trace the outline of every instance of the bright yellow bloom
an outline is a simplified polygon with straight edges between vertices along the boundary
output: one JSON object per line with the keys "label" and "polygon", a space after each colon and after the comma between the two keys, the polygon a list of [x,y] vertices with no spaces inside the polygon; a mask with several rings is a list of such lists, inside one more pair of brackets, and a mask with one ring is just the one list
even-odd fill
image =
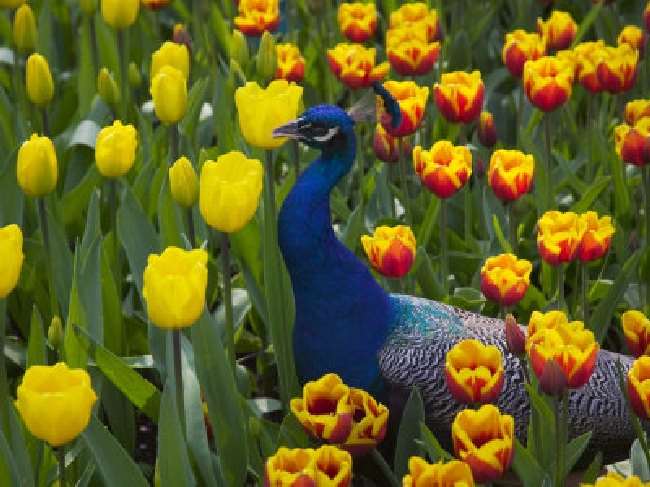
{"label": "bright yellow bloom", "polygon": [[576,35],[578,26],[572,16],[568,12],[553,10],[549,18],[545,22],[540,18],[537,19],[537,27],[538,31],[545,41],[546,45],[549,50],[560,50],[568,48],[573,41]]}
{"label": "bright yellow bloom", "polygon": [[331,70],[339,80],[351,88],[365,88],[371,86],[373,82],[382,80],[387,76],[390,69],[389,62],[384,62],[376,65],[376,48],[367,48],[359,44],[339,43],[332,49],[328,49],[327,54],[328,62]]}
{"label": "bright yellow bloom", "polygon": [[457,460],[453,460],[446,463],[441,461],[435,464],[430,464],[420,457],[413,456],[408,460],[409,472],[403,479],[402,487],[474,487],[474,482],[471,470],[468,464]]}
{"label": "bright yellow bloom", "polygon": [[513,201],[528,193],[532,185],[534,172],[534,159],[532,154],[525,154],[518,150],[512,150],[500,149],[494,151],[490,159],[488,174],[488,182],[497,197],[504,201]]}
{"label": "bright yellow bloom", "polygon": [[492,345],[485,345],[476,339],[465,339],[453,346],[446,354],[445,367],[445,377],[447,386],[453,398],[459,402],[467,404],[486,403],[495,401],[501,392],[503,386],[504,376],[503,359],[501,353],[497,347]]}
{"label": "bright yellow bloom", "polygon": [[20,227],[14,224],[11,224],[4,227],[0,227],[0,254],[2,258],[0,261],[0,299],[5,299],[13,290],[18,282],[24,258],[23,249],[23,235]]}
{"label": "bright yellow bloom", "polygon": [[434,84],[435,100],[436,104],[442,115],[449,121],[455,123],[469,123],[478,118],[481,112],[483,103],[485,90],[480,71],[476,70],[470,73],[460,71],[456,71],[442,74],[440,83]]}
{"label": "bright yellow bloom", "polygon": [[617,39],[617,44],[620,45],[624,43],[628,44],[633,48],[642,52],[643,52],[645,47],[646,35],[644,31],[639,27],[635,25],[626,25],[621,31]]}
{"label": "bright yellow bloom", "polygon": [[519,302],[525,295],[528,289],[530,282],[530,274],[532,271],[532,266],[531,262],[525,259],[518,259],[514,254],[506,253],[487,259],[481,270],[481,290],[487,298],[498,303],[503,306],[510,306]]}
{"label": "bright yellow bloom", "polygon": [[28,141],[25,141],[20,147],[17,158],[17,175],[18,183],[21,188],[27,195],[37,197],[43,196],[51,192],[56,186],[58,175],[58,169],[56,152],[52,140],[45,136],[40,136],[33,134]]}
{"label": "bright yellow bloom", "polygon": [[202,168],[200,178],[200,194],[199,201],[200,211],[207,224],[222,232],[231,233],[239,231],[250,221],[257,209],[263,184],[263,167],[258,159],[248,159],[242,152],[232,151],[226,154],[219,156],[216,162],[206,161]]}
{"label": "bright yellow bloom", "polygon": [[152,54],[150,74],[150,78],[152,81],[164,66],[172,66],[181,72],[187,80],[189,76],[190,68],[189,52],[185,45],[169,41],[165,41],[161,47]]}
{"label": "bright yellow bloom", "polygon": [[113,28],[117,30],[126,28],[132,25],[136,20],[138,16],[140,5],[140,0],[101,0],[101,13],[105,21]]}
{"label": "bright yellow bloom", "polygon": [[397,278],[402,277],[408,273],[411,268],[415,258],[416,248],[416,239],[410,227],[402,225],[399,225],[394,227],[384,226],[377,227],[372,236],[366,235],[361,236],[361,242],[365,252],[373,267],[380,273],[388,277]]}
{"label": "bright yellow bloom", "polygon": [[579,259],[583,262],[597,260],[604,256],[609,249],[612,237],[615,231],[610,215],[599,218],[597,213],[593,211],[589,211],[580,215],[581,220],[585,221],[586,227],[585,232],[580,242],[577,253]]}
{"label": "bright yellow bloom", "polygon": [[24,4],[15,11],[13,27],[13,40],[19,52],[24,53],[34,50],[38,41],[38,32],[34,13],[28,4]]}
{"label": "bright yellow bloom", "polygon": [[242,134],[248,143],[256,147],[267,149],[277,148],[284,144],[287,138],[275,138],[271,135],[274,129],[289,122],[297,117],[301,104],[303,88],[293,83],[289,83],[284,80],[274,80],[264,89],[254,82],[247,82],[245,86],[237,89],[235,95],[235,101],[239,117],[239,123]]}
{"label": "bright yellow bloom", "polygon": [[568,101],[572,93],[572,87],[575,75],[575,67],[570,61],[551,56],[548,56],[526,62],[524,66],[523,79],[525,93],[532,104],[543,111],[548,112],[552,111]]}
{"label": "bright yellow bloom", "polygon": [[89,422],[92,409],[97,397],[92,387],[90,377],[86,371],[81,369],[70,369],[65,363],[61,362],[53,366],[32,366],[26,371],[21,384],[17,390],[17,398],[15,405],[30,433],[36,437],[47,442],[53,447],[59,447],[72,441],[85,429]]}
{"label": "bright yellow bloom", "polygon": [[[527,329],[527,340],[533,336],[539,331],[546,328],[553,329],[557,328],[560,326],[568,324],[568,318],[564,312],[559,310],[552,310],[544,313],[534,310],[530,317]],[[530,342],[527,341],[526,348],[528,350],[530,346]]]}
{"label": "bright yellow bloom", "polygon": [[337,19],[341,32],[351,41],[357,43],[363,43],[374,35],[377,24],[377,13],[375,3],[352,2],[350,3],[341,3],[338,8]]}
{"label": "bright yellow bloom", "polygon": [[411,27],[403,27],[390,29],[386,35],[386,49],[388,58],[392,66],[397,73],[404,76],[417,76],[426,74],[431,70],[438,57],[441,47],[440,42],[429,42],[424,25],[417,24]]}
{"label": "bright yellow bloom", "polygon": [[276,30],[280,21],[278,0],[240,0],[238,7],[239,14],[235,17],[234,22],[237,28],[245,34],[249,36],[260,36],[263,32],[268,31],[272,32]]}
{"label": "bright yellow bloom", "polygon": [[440,38],[440,28],[437,9],[429,9],[425,2],[417,2],[415,3],[406,3],[390,14],[390,29],[399,28],[413,28],[416,24],[425,26],[428,39],[432,41]]}
{"label": "bright yellow bloom", "polygon": [[650,99],[637,99],[628,102],[625,107],[625,119],[626,123],[633,126],[640,120],[645,117],[650,117]]}
{"label": "bright yellow bloom", "polygon": [[352,458],[349,453],[333,446],[323,445],[315,451],[315,473],[316,487],[350,487],[352,478]]}
{"label": "bright yellow bloom", "polygon": [[286,43],[284,44],[276,44],[276,60],[277,64],[275,76],[276,79],[284,79],[290,82],[292,81],[297,83],[302,81],[304,77],[305,67],[305,60],[301,55],[298,46],[290,43]]}
{"label": "bright yellow bloom", "polygon": [[170,187],[171,193],[175,201],[180,205],[189,208],[195,204],[198,198],[199,192],[199,185],[196,173],[191,163],[187,157],[181,157],[169,168],[168,172],[170,183]]}
{"label": "bright yellow bloom", "polygon": [[208,274],[207,269],[207,252],[201,248],[188,251],[175,247],[167,247],[162,254],[150,254],[144,272],[143,297],[146,303],[148,316],[152,323],[159,327],[164,328],[176,329],[190,326],[198,320],[204,309]]}
{"label": "bright yellow bloom", "polygon": [[466,184],[472,173],[472,154],[466,146],[453,146],[451,142],[446,140],[438,140],[427,152],[417,145],[413,150],[413,163],[415,171],[427,188],[440,198],[450,198]]}
{"label": "bright yellow bloom", "polygon": [[27,60],[26,67],[26,83],[28,99],[37,106],[45,106],[50,102],[54,94],[54,85],[48,62],[45,57],[39,54],[31,54]]}
{"label": "bright yellow bloom", "polygon": [[138,142],[137,137],[137,132],[133,125],[124,125],[117,119],[111,126],[105,127],[99,132],[96,139],[95,154],[96,165],[99,171],[104,177],[115,178],[122,176],[128,172],[134,164]]}
{"label": "bright yellow bloom", "polygon": [[187,81],[181,71],[169,65],[164,65],[158,72],[151,82],[150,92],[153,99],[155,114],[161,122],[168,124],[173,124],[179,122],[185,115],[187,108]]}
{"label": "bright yellow bloom", "polygon": [[475,481],[481,483],[491,482],[501,477],[509,468],[513,458],[514,420],[512,416],[500,413],[499,409],[492,405],[488,404],[481,406],[478,410],[466,409],[458,413],[452,424],[452,439],[456,456],[469,465]]}
{"label": "bright yellow bloom", "polygon": [[538,229],[537,242],[538,250],[542,258],[551,265],[556,265],[572,261],[575,257],[580,243],[588,224],[575,213],[571,212],[548,211],[538,220]]}
{"label": "bright yellow bloom", "polygon": [[546,46],[544,41],[540,35],[536,33],[529,33],[521,29],[518,29],[506,34],[505,42],[502,51],[502,60],[512,75],[517,77],[521,77],[526,61],[531,60],[535,60],[545,55],[546,50]]}
{"label": "bright yellow bloom", "polygon": [[650,482],[644,482],[638,477],[633,475],[628,477],[624,477],[617,473],[613,472],[608,472],[607,474],[598,478],[594,484],[580,484],[584,487],[650,487]]}
{"label": "bright yellow bloom", "polygon": [[625,338],[626,343],[630,353],[636,357],[644,355],[650,355],[650,319],[644,315],[641,311],[635,310],[628,310],[621,316],[621,323]]}

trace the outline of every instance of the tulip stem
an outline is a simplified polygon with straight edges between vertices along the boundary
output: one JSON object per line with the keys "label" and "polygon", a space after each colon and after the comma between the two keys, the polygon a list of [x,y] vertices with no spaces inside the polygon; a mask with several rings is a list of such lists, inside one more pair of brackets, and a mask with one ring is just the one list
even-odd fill
{"label": "tulip stem", "polygon": [[53,317],[58,314],[58,302],[57,302],[50,260],[51,257],[50,252],[50,246],[45,201],[43,197],[38,197],[37,202],[38,213],[43,239],[43,243],[45,254],[45,265],[47,274],[50,299],[51,313]]}
{"label": "tulip stem", "polygon": [[399,172],[399,177],[403,201],[404,203],[405,221],[409,225],[413,216],[411,212],[410,202],[407,183],[406,170],[406,160],[403,153],[404,151],[404,137],[400,137],[398,140],[398,148],[399,154],[398,158]]}
{"label": "tulip stem", "polygon": [[544,114],[545,145],[546,155],[545,160],[543,163],[544,173],[542,185],[543,185],[543,193],[542,198],[543,204],[541,209],[543,213],[550,208],[551,202],[551,162],[552,158],[551,135],[551,122],[549,114]]}
{"label": "tulip stem", "polygon": [[196,242],[195,229],[194,224],[192,207],[188,207],[186,211],[187,222],[188,228],[188,240],[191,248],[193,248],[197,245]]}
{"label": "tulip stem", "polygon": [[169,125],[169,151],[170,165],[174,163],[178,158],[180,154],[180,148],[179,150],[180,143],[179,136],[180,136],[177,123]]}
{"label": "tulip stem", "polygon": [[560,263],[556,268],[557,272],[557,289],[558,297],[557,306],[558,310],[564,310],[565,306],[564,285],[564,264]]}
{"label": "tulip stem", "polygon": [[44,106],[41,111],[42,117],[42,125],[43,135],[48,136],[50,136],[50,132],[49,121],[47,112],[47,108],[48,107]]}
{"label": "tulip stem", "polygon": [[222,272],[224,292],[225,324],[226,342],[228,357],[234,375],[236,371],[236,357],[234,331],[233,314],[232,291],[231,285],[229,237],[227,233],[220,232],[220,242],[221,252]]}
{"label": "tulip stem", "polygon": [[512,248],[512,252],[516,254],[517,239],[516,232],[516,224],[514,221],[513,206],[513,202],[506,202],[505,205],[506,215],[508,230],[508,236],[510,244]]}
{"label": "tulip stem", "polygon": [[444,198],[440,200],[440,227],[439,231],[441,240],[441,276],[443,289],[445,296],[448,292],[448,253],[447,230],[447,202]]}
{"label": "tulip stem", "polygon": [[523,117],[524,97],[523,84],[518,92],[518,96],[515,96],[516,110],[516,121],[517,125],[516,136],[516,143],[518,148],[522,147],[521,146],[521,142],[523,129]]}
{"label": "tulip stem", "polygon": [[66,480],[65,479],[65,446],[61,446],[56,449],[56,454],[58,462],[59,476],[59,487],[65,487]]}
{"label": "tulip stem", "polygon": [[557,455],[556,459],[555,486],[560,487],[564,486],[565,471],[565,450],[567,438],[568,395],[566,391],[562,393],[561,397],[555,399],[555,415],[556,437],[556,451]]}
{"label": "tulip stem", "polygon": [[129,101],[128,78],[128,28],[124,28],[117,31],[117,36],[118,48],[120,59],[120,85],[121,117],[124,122],[128,122],[128,107]]}
{"label": "tulip stem", "polygon": [[[643,188],[645,204],[645,234],[646,248],[650,248],[650,165],[646,164],[642,169],[643,175]],[[650,312],[650,281],[646,285],[646,297],[645,301],[646,307]]]}
{"label": "tulip stem", "polygon": [[174,372],[176,391],[176,400],[178,411],[180,422],[181,420],[182,431],[185,432],[185,415],[183,389],[182,368],[181,343],[181,329],[174,329],[172,332],[173,360],[174,366]]}
{"label": "tulip stem", "polygon": [[399,487],[400,485],[393,472],[388,464],[380,452],[374,447],[371,451],[371,455],[372,459],[382,473],[385,478],[389,483],[391,487]]}
{"label": "tulip stem", "polygon": [[588,292],[589,274],[587,264],[586,262],[580,262],[581,270],[581,284],[582,306],[582,311],[583,321],[586,325],[589,319],[588,304],[588,298],[587,296]]}

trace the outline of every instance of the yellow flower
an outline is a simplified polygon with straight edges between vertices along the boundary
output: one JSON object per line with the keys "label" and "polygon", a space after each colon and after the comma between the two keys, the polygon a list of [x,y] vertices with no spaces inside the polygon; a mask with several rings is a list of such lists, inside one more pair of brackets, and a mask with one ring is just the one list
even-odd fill
{"label": "yellow flower", "polygon": [[325,445],[315,450],[310,448],[300,449],[290,449],[283,447],[279,448],[275,454],[267,459],[265,466],[265,474],[264,485],[271,487],[350,487],[352,475],[352,459],[349,453],[332,446]]}
{"label": "yellow flower", "polygon": [[277,63],[275,75],[275,79],[284,79],[290,82],[300,82],[304,79],[305,65],[305,60],[301,55],[298,46],[290,43],[286,43],[284,44],[276,44],[276,61]]}
{"label": "yellow flower", "polygon": [[390,13],[390,29],[401,27],[411,28],[417,24],[425,27],[429,41],[440,39],[440,28],[437,9],[429,9],[425,2],[416,2],[414,3],[406,3],[396,10]]}
{"label": "yellow flower", "polygon": [[117,30],[126,28],[132,25],[136,20],[138,16],[140,5],[140,0],[101,0],[101,13],[105,21],[112,27]]}
{"label": "yellow flower", "polygon": [[429,42],[424,25],[416,25],[412,27],[405,27],[390,29],[386,35],[386,49],[388,58],[394,70],[399,74],[405,76],[417,76],[426,74],[431,70],[437,59],[441,48],[440,42]]}
{"label": "yellow flower", "polygon": [[170,2],[170,0],[142,0],[143,5],[147,8],[151,10],[159,10],[167,6]]}
{"label": "yellow flower", "polygon": [[584,42],[577,45],[573,50],[575,56],[576,66],[575,72],[578,80],[583,87],[592,93],[602,92],[603,88],[599,80],[597,71],[598,66],[605,55],[605,43],[601,40],[596,41]]}
{"label": "yellow flower", "polygon": [[375,3],[352,2],[350,3],[341,3],[338,8],[337,19],[341,31],[351,42],[362,43],[366,41],[374,35],[377,24],[377,13]]}
{"label": "yellow flower", "polygon": [[440,83],[434,85],[435,102],[442,115],[449,121],[455,123],[470,123],[479,117],[483,103],[485,90],[480,71],[476,70],[471,73],[467,73],[462,71],[456,71],[442,74]]}
{"label": "yellow flower", "polygon": [[64,363],[60,362],[53,366],[32,366],[26,371],[21,384],[17,390],[17,398],[15,405],[30,433],[36,437],[47,442],[53,447],[59,447],[72,441],[85,429],[89,422],[92,408],[97,398],[96,394],[92,388],[90,377],[86,371],[81,369],[71,369]]}
{"label": "yellow flower", "polygon": [[644,482],[638,477],[633,475],[628,477],[624,477],[617,473],[613,472],[608,472],[607,474],[598,478],[594,484],[580,484],[584,487],[650,487],[650,482]]}
{"label": "yellow flower", "polygon": [[175,201],[180,205],[189,208],[195,204],[199,194],[199,188],[197,175],[190,161],[185,157],[181,157],[168,169],[171,193]]}
{"label": "yellow flower", "polygon": [[33,11],[28,4],[24,4],[15,11],[13,27],[13,39],[18,51],[25,53],[34,50],[38,41],[38,32]]}
{"label": "yellow flower", "polygon": [[150,91],[152,96],[156,115],[161,122],[168,124],[173,124],[179,122],[185,114],[187,109],[187,81],[181,71],[169,65],[164,65],[158,72],[151,82],[151,87]]}
{"label": "yellow flower", "polygon": [[642,355],[634,361],[628,372],[627,379],[627,387],[630,403],[636,415],[645,420],[650,419],[650,356]]}
{"label": "yellow flower", "polygon": [[373,82],[382,80],[386,77],[390,69],[389,63],[385,62],[376,65],[376,48],[367,48],[360,44],[340,43],[331,49],[328,49],[327,54],[328,62],[331,70],[338,79],[350,88],[365,88],[371,86]]}
{"label": "yellow flower", "polygon": [[[544,313],[534,310],[530,317],[527,329],[527,335],[529,339],[542,329],[555,329],[560,326],[568,324],[568,319],[565,313],[559,310],[552,310]],[[526,348],[528,350],[530,346],[530,342],[527,341]]]}
{"label": "yellow flower", "polygon": [[206,161],[201,169],[199,205],[201,214],[208,225],[222,232],[231,233],[241,230],[252,218],[258,206],[263,183],[263,167],[258,159],[249,159],[242,153],[235,150],[218,157],[217,161]]}
{"label": "yellow flower", "polygon": [[537,242],[538,250],[542,258],[551,265],[556,265],[572,261],[576,256],[578,248],[588,224],[575,213],[571,212],[548,211],[538,220],[538,229]]}
{"label": "yellow flower", "polygon": [[534,157],[530,154],[525,154],[518,150],[512,150],[500,149],[494,151],[490,159],[488,174],[488,182],[497,197],[505,201],[513,201],[528,193],[532,185],[534,172]]}
{"label": "yellow flower", "polygon": [[316,487],[348,487],[351,485],[352,473],[352,459],[349,453],[341,450],[333,446],[323,445],[315,451],[314,455],[315,465],[315,473]]}
{"label": "yellow flower", "polygon": [[96,141],[95,154],[96,164],[99,171],[104,177],[113,178],[122,176],[128,172],[134,164],[138,142],[136,129],[131,124],[123,125],[118,119],[111,126],[105,127],[98,133]]}
{"label": "yellow flower", "polygon": [[27,60],[26,69],[26,78],[27,94],[30,101],[36,105],[41,106],[47,105],[51,100],[54,94],[54,85],[48,62],[41,54],[31,54]]}
{"label": "yellow flower", "polygon": [[641,311],[635,310],[628,310],[621,316],[621,322],[628,350],[636,357],[644,355],[650,355],[650,320]]}
{"label": "yellow flower", "polygon": [[575,21],[568,12],[553,10],[549,18],[545,22],[540,18],[537,19],[537,27],[538,31],[545,41],[546,45],[549,50],[560,50],[568,48],[575,38],[577,31],[577,25]]}
{"label": "yellow flower", "polygon": [[525,259],[518,259],[514,254],[506,253],[487,259],[481,270],[481,290],[487,298],[498,303],[503,306],[510,306],[519,302],[525,295],[528,289],[530,282],[530,274],[532,271],[532,266],[531,262]]}
{"label": "yellow flower", "polygon": [[639,27],[635,25],[626,25],[621,31],[617,39],[617,44],[620,45],[625,43],[630,45],[633,48],[642,52],[643,52],[645,47],[646,35],[644,31]]}
{"label": "yellow flower", "polygon": [[603,48],[596,70],[598,80],[603,89],[614,94],[630,90],[634,84],[638,67],[639,55],[639,51],[635,49],[627,43],[623,43],[616,47],[607,46]]}
{"label": "yellow flower", "polygon": [[520,28],[506,34],[505,42],[502,51],[502,60],[512,75],[517,77],[521,77],[526,61],[538,59],[544,55],[546,51],[546,46],[544,41],[540,35],[536,33],[529,33]]}
{"label": "yellow flower", "polygon": [[235,101],[238,113],[241,132],[248,143],[256,147],[267,149],[279,148],[287,138],[273,138],[272,131],[276,128],[289,122],[297,117],[301,103],[303,88],[295,84],[282,80],[273,80],[265,90],[254,82],[247,82],[245,86],[237,89],[235,95]]}
{"label": "yellow flower", "polygon": [[365,252],[373,267],[380,273],[388,277],[397,278],[402,277],[408,273],[411,268],[415,258],[416,248],[416,239],[410,227],[402,225],[393,227],[385,226],[376,227],[373,236],[365,235],[361,236],[361,242]]}
{"label": "yellow flower", "polygon": [[624,162],[642,167],[650,163],[650,116],[638,119],[633,126],[626,124],[620,124],[615,129],[615,150],[617,154]]}
{"label": "yellow flower", "polygon": [[472,154],[466,146],[455,146],[448,140],[438,140],[429,151],[423,150],[421,146],[416,146],[413,150],[413,163],[415,171],[427,188],[438,197],[443,199],[451,197],[467,183],[472,173]]}
{"label": "yellow flower", "polygon": [[453,460],[446,463],[441,461],[435,464],[429,464],[423,458],[413,456],[409,460],[409,473],[403,479],[403,487],[474,487],[474,482],[471,470],[468,464],[457,460]]}
{"label": "yellow flower", "polygon": [[58,175],[58,169],[56,153],[52,142],[47,136],[40,136],[33,134],[30,139],[22,144],[19,150],[17,158],[17,175],[18,183],[21,188],[27,195],[37,197],[43,196],[51,192],[56,186]]}
{"label": "yellow flower", "polygon": [[259,36],[266,31],[275,31],[279,25],[280,21],[278,0],[239,0],[238,10],[239,14],[234,18],[234,23],[238,29],[248,36]]}
{"label": "yellow flower", "polygon": [[0,254],[2,258],[0,261],[0,299],[6,298],[13,290],[18,282],[24,258],[23,251],[23,238],[21,228],[14,224],[11,224],[4,227],[0,227]]}
{"label": "yellow flower", "polygon": [[189,75],[190,67],[189,53],[188,49],[185,45],[169,41],[165,41],[161,47],[152,54],[150,74],[150,78],[152,81],[164,66],[171,66],[177,69],[183,74],[184,78],[188,79]]}
{"label": "yellow flower", "polygon": [[202,249],[188,251],[175,247],[168,247],[161,255],[150,254],[144,274],[143,297],[145,301],[149,318],[157,327],[176,329],[190,326],[198,320],[204,309],[208,274],[207,269],[207,252]]}
{"label": "yellow flower", "polygon": [[614,226],[612,224],[610,216],[604,216],[599,218],[597,213],[592,210],[580,215],[581,220],[586,223],[586,228],[578,248],[577,255],[580,260],[585,262],[599,259],[604,256],[609,249],[612,237],[615,232]]}

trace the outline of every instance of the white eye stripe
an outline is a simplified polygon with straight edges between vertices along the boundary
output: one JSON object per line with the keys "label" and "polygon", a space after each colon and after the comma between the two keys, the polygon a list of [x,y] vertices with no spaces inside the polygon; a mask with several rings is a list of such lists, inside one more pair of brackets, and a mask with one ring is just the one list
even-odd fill
{"label": "white eye stripe", "polygon": [[327,133],[322,136],[315,136],[312,138],[318,142],[325,142],[330,140],[339,132],[339,128],[337,127],[333,127],[329,129]]}

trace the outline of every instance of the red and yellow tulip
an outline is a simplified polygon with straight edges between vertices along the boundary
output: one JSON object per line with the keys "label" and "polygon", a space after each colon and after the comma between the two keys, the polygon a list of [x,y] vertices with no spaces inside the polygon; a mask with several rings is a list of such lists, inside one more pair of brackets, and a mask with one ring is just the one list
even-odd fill
{"label": "red and yellow tulip", "polygon": [[351,2],[353,3],[341,3],[338,8],[337,19],[341,32],[351,41],[357,43],[363,43],[372,37],[376,31],[377,21],[377,13],[375,3]]}
{"label": "red and yellow tulip", "polygon": [[612,237],[615,231],[610,215],[599,218],[597,213],[592,210],[580,215],[580,219],[586,223],[586,228],[579,245],[577,255],[580,260],[584,262],[591,261],[599,259],[605,255],[609,249]]}
{"label": "red and yellow tulip", "polygon": [[626,163],[638,166],[644,166],[650,163],[650,117],[642,117],[632,126],[625,124],[618,125],[615,130],[615,150],[619,157]]}
{"label": "red and yellow tulip", "polygon": [[480,71],[476,70],[471,73],[467,73],[462,71],[458,71],[442,74],[440,83],[434,84],[435,100],[436,104],[441,113],[448,121],[453,122],[470,123],[479,117],[483,104],[485,90]]}
{"label": "red and yellow tulip", "polygon": [[376,52],[375,48],[367,48],[358,44],[339,43],[336,47],[327,51],[327,56],[330,68],[337,78],[350,88],[365,88],[370,86],[373,82],[382,80],[386,77],[390,69],[389,63],[386,61],[376,66]]}
{"label": "red and yellow tulip", "polygon": [[624,43],[616,47],[607,46],[603,48],[603,54],[597,66],[597,74],[598,80],[603,89],[613,94],[624,92],[630,90],[633,86],[636,80],[637,66],[639,58],[639,51],[631,47],[629,44]]}
{"label": "red and yellow tulip", "polygon": [[650,320],[641,311],[635,310],[628,310],[621,316],[621,323],[625,338],[626,343],[629,350],[634,356],[638,357],[644,355],[650,355]]}
{"label": "red and yellow tulip", "polygon": [[296,45],[289,43],[283,44],[276,44],[276,54],[277,64],[275,76],[276,79],[284,79],[290,82],[292,81],[298,83],[303,80],[305,71],[305,60],[301,55],[299,49]]}
{"label": "red and yellow tulip", "polygon": [[638,477],[633,475],[626,477],[614,472],[608,472],[607,474],[598,478],[594,484],[582,484],[583,487],[650,487],[650,482],[644,482]]}
{"label": "red and yellow tulip", "polygon": [[429,9],[425,2],[416,2],[414,3],[406,3],[396,10],[391,12],[389,25],[390,29],[407,27],[405,28],[411,28],[416,25],[420,25],[425,27],[429,41],[439,40],[441,36],[438,14],[436,9]]}
{"label": "red and yellow tulip", "polygon": [[300,449],[290,449],[283,447],[279,448],[275,454],[267,459],[265,466],[265,472],[264,487],[349,487],[352,479],[352,459],[349,453],[329,445],[325,445],[315,450],[310,448]]}
{"label": "red and yellow tulip", "polygon": [[445,377],[447,386],[452,396],[459,402],[467,404],[487,403],[495,401],[501,392],[504,379],[504,372],[502,355],[498,348],[492,345],[485,345],[476,339],[465,339],[453,346],[446,355],[445,366]]}
{"label": "red and yellow tulip", "polygon": [[635,25],[626,25],[621,31],[617,39],[617,43],[620,47],[621,44],[628,44],[633,48],[643,53],[645,48],[646,39],[646,35],[644,31],[639,27]]}
{"label": "red and yellow tulip", "polygon": [[472,173],[472,154],[466,146],[453,146],[451,142],[442,140],[435,143],[428,152],[423,150],[421,146],[416,146],[413,150],[413,159],[414,169],[426,187],[440,198],[450,198],[467,183]]}
{"label": "red and yellow tulip", "polygon": [[279,0],[239,0],[238,7],[238,14],[234,19],[234,23],[237,28],[245,34],[249,36],[260,36],[266,31],[275,31],[279,25],[280,21],[279,10]]}
{"label": "red and yellow tulip", "polygon": [[394,227],[384,226],[377,227],[372,236],[364,235],[360,239],[365,252],[373,268],[383,275],[392,278],[400,278],[407,274],[411,268],[414,261],[416,249],[416,240],[412,230],[407,226],[399,225]]}
{"label": "red and yellow tulip", "polygon": [[568,12],[553,10],[549,18],[545,22],[540,18],[537,19],[537,29],[539,33],[545,41],[546,46],[548,50],[560,50],[568,48],[573,41],[577,33],[577,25],[575,21]]}
{"label": "red and yellow tulip", "polygon": [[[562,325],[566,325],[568,323],[568,319],[565,313],[559,310],[552,310],[544,313],[534,310],[530,317],[527,329],[527,339],[535,335],[539,331],[546,328],[553,329],[557,328]],[[527,340],[527,351],[529,348],[530,344]]]}
{"label": "red and yellow tulip", "polygon": [[582,42],[573,49],[576,59],[576,76],[581,85],[586,89],[592,93],[598,93],[604,90],[599,80],[597,72],[598,66],[606,54],[604,41],[600,40],[596,41]]}
{"label": "red and yellow tulip", "polygon": [[625,119],[626,123],[633,126],[638,121],[645,117],[650,117],[650,99],[637,99],[628,102],[625,107],[625,113],[624,111]]}
{"label": "red and yellow tulip", "polygon": [[391,29],[387,32],[386,39],[386,44],[387,56],[393,69],[399,74],[403,76],[417,76],[426,74],[431,70],[438,57],[441,47],[439,42],[429,42],[424,25],[418,24],[412,27],[404,27]]}
{"label": "red and yellow tulip", "polygon": [[[399,160],[400,152],[400,139],[399,139],[388,134],[381,124],[377,122],[373,139],[373,150],[378,159],[388,163],[394,163]],[[411,145],[406,140],[402,140],[402,155],[406,157],[407,155],[411,153]]]}
{"label": "red and yellow tulip", "polygon": [[574,212],[561,212],[552,210],[544,213],[538,222],[538,227],[537,244],[540,255],[546,262],[552,265],[557,265],[572,261],[576,256],[579,245],[586,229],[587,224]]}
{"label": "red and yellow tulip", "polygon": [[502,306],[510,306],[516,304],[523,298],[527,291],[530,283],[530,274],[532,271],[532,266],[531,262],[525,259],[518,259],[514,254],[506,253],[497,256],[488,258],[483,266],[481,270],[481,290],[487,298],[498,303]]}
{"label": "red and yellow tulip", "polygon": [[513,458],[514,420],[512,416],[505,414],[501,414],[498,408],[492,405],[484,405],[477,410],[467,409],[459,412],[452,424],[452,439],[456,456],[469,465],[475,481],[481,483],[491,482],[503,476],[510,467]]}
{"label": "red and yellow tulip", "polygon": [[572,93],[572,89],[575,73],[575,68],[568,60],[550,56],[546,56],[536,60],[526,61],[523,74],[524,89],[528,98],[533,105],[545,112],[553,111],[568,101]]}
{"label": "red and yellow tulip", "polygon": [[352,407],[353,421],[350,433],[347,437],[339,446],[354,456],[359,456],[368,452],[379,444],[384,438],[387,430],[389,414],[388,408],[382,404],[378,403],[369,393],[363,390],[351,387],[349,397],[349,403]]}
{"label": "red and yellow tulip", "polygon": [[637,358],[628,372],[627,379],[627,387],[631,405],[636,415],[645,420],[650,419],[650,356],[644,355]]}
{"label": "red and yellow tulip", "polygon": [[499,149],[493,152],[490,161],[488,172],[488,182],[497,197],[504,201],[514,201],[530,191],[532,185],[534,172],[534,157],[530,154],[525,154],[518,150]]}
{"label": "red and yellow tulip", "polygon": [[440,462],[433,464],[427,463],[423,458],[414,456],[410,458],[408,464],[409,472],[403,479],[402,483],[403,487],[445,487],[449,486],[458,487],[474,487],[474,481],[471,470],[468,464],[457,460],[453,460],[446,463]]}
{"label": "red and yellow tulip", "polygon": [[497,134],[493,116],[491,112],[484,111],[480,114],[477,132],[480,143],[484,146],[490,148],[494,146],[497,140]]}
{"label": "red and yellow tulip", "polygon": [[391,135],[395,137],[402,137],[413,134],[420,125],[424,116],[427,100],[429,95],[429,91],[428,87],[421,87],[412,81],[391,81],[384,82],[383,86],[399,103],[401,114],[401,123],[396,127],[392,127],[392,118],[385,108],[381,97],[377,97],[377,104],[378,118],[386,131]]}
{"label": "red and yellow tulip", "polygon": [[511,74],[516,77],[521,77],[526,61],[531,60],[535,60],[545,55],[546,51],[546,46],[544,41],[540,35],[536,33],[529,33],[520,28],[506,34],[506,37],[502,52],[502,59]]}

